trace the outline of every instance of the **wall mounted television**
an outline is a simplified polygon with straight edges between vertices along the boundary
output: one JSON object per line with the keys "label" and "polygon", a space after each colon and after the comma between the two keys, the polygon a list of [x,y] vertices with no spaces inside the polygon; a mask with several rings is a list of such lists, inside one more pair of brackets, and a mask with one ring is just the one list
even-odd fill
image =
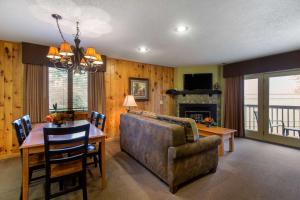
{"label": "wall mounted television", "polygon": [[198,73],[196,74],[184,74],[184,90],[196,90],[207,89],[211,90],[212,89],[213,75],[212,73]]}

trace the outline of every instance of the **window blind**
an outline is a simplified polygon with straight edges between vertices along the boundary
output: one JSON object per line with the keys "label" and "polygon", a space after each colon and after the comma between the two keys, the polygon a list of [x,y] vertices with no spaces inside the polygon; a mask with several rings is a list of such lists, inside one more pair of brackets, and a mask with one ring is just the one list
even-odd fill
{"label": "window blind", "polygon": [[72,104],[73,110],[87,110],[88,108],[88,74],[86,73],[84,74],[73,74],[73,95]]}
{"label": "window blind", "polygon": [[49,67],[49,109],[50,111],[54,110],[53,108],[53,104],[57,103],[57,109],[60,110],[67,110],[68,108],[68,73],[64,71],[59,70],[55,68]]}
{"label": "window blind", "polygon": [[49,110],[53,112],[53,104],[57,103],[57,109],[62,111],[67,110],[82,110],[86,111],[88,108],[88,74],[75,74],[64,71],[59,70],[55,68],[50,67],[49,70]]}

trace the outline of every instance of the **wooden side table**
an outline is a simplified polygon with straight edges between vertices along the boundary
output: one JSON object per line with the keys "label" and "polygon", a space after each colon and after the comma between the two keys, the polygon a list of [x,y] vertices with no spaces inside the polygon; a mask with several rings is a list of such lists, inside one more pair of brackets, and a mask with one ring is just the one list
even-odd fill
{"label": "wooden side table", "polygon": [[221,143],[219,146],[219,155],[222,156],[224,155],[224,140],[228,138],[229,138],[229,151],[232,152],[234,151],[234,135],[237,130],[225,128],[219,127],[208,127],[202,124],[198,124],[197,122],[197,127],[200,135],[203,136],[217,135],[221,137]]}

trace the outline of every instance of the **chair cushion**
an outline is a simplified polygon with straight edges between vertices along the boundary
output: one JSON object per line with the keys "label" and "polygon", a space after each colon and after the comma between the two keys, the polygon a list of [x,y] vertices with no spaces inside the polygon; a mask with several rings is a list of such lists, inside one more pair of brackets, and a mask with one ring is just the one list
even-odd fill
{"label": "chair cushion", "polygon": [[60,164],[52,164],[51,167],[51,178],[59,177],[72,174],[78,172],[82,171],[82,160],[78,160],[74,161],[71,161],[66,163]]}
{"label": "chair cushion", "polygon": [[45,162],[44,153],[39,153],[37,154],[33,154],[29,155],[29,167],[32,167],[45,165]]}

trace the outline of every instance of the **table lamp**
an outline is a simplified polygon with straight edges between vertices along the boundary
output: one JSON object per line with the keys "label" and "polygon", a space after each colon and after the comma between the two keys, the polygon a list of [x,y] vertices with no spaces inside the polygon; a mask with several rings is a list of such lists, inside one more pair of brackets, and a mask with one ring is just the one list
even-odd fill
{"label": "table lamp", "polygon": [[136,107],[137,105],[136,103],[133,95],[127,95],[124,101],[123,106],[127,108],[127,112],[128,110],[129,112],[131,107]]}

